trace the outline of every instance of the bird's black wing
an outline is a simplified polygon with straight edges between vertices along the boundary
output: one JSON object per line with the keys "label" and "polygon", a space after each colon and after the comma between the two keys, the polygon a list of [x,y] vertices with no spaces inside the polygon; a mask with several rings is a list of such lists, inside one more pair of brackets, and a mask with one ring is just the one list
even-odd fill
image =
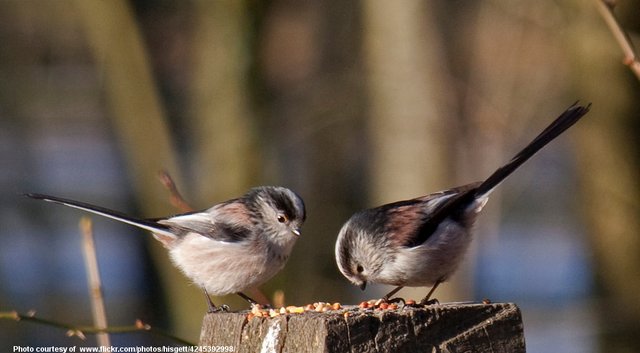
{"label": "bird's black wing", "polygon": [[401,221],[402,217],[397,217],[401,213],[413,214],[413,216],[409,216],[403,230],[394,232],[398,244],[407,247],[414,247],[423,244],[436,230],[441,223],[447,218],[451,218],[456,221],[462,222],[465,220],[463,212],[474,199],[475,190],[481,183],[474,183],[462,186],[431,194],[417,199],[409,200],[405,209],[397,209],[398,215],[390,218]]}

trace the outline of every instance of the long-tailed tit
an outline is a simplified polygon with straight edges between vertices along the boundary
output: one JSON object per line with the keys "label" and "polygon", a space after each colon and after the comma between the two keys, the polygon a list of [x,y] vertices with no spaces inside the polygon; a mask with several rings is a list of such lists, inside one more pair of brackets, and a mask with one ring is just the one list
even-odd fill
{"label": "long-tailed tit", "polygon": [[433,286],[421,303],[426,305],[438,285],[449,278],[459,265],[472,239],[472,226],[494,188],[538,151],[575,123],[589,111],[590,105],[585,107],[574,104],[563,113],[510,161],[482,182],[473,183],[409,200],[396,202],[357,212],[344,224],[339,233],[335,248],[336,262],[343,275],[350,281],[364,290],[368,282],[398,286],[382,298],[387,300],[403,287]]}
{"label": "long-tailed tit", "polygon": [[292,191],[283,187],[263,186],[250,189],[245,195],[216,205],[200,212],[192,212],[160,219],[141,219],[95,205],[41,194],[25,194],[29,197],[65,205],[121,221],[149,231],[167,249],[174,264],[197,285],[204,289],[210,312],[219,310],[210,300],[209,294],[220,296],[235,293],[251,303],[256,302],[241,292],[249,288],[255,287],[267,281],[283,268],[300,233],[300,228],[306,218],[305,206],[302,199]]}

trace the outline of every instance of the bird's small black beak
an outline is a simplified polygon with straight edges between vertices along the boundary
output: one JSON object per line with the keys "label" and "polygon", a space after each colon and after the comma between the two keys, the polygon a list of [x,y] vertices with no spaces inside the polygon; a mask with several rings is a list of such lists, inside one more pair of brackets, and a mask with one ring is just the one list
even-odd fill
{"label": "bird's small black beak", "polygon": [[368,282],[364,281],[360,284],[359,288],[363,291],[366,289],[367,283]]}

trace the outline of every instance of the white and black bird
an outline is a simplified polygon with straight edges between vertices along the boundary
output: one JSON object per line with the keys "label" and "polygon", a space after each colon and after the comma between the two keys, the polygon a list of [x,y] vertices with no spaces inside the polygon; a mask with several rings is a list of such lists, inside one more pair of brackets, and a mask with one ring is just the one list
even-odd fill
{"label": "white and black bird", "polygon": [[160,219],[143,219],[130,216],[116,211],[82,202],[47,195],[31,193],[25,195],[31,198],[57,203],[97,214],[147,230],[168,250],[171,260],[183,273],[197,285],[204,289],[210,311],[220,310],[210,301],[209,294],[219,296],[230,294],[237,294],[252,304],[256,302],[241,292],[251,288],[257,287],[271,278],[283,268],[300,233],[300,229],[307,216],[303,200],[295,193],[287,188],[274,186],[262,186],[250,189],[247,193],[240,197],[223,202],[203,211],[182,214]]}
{"label": "white and black bird", "polygon": [[450,277],[461,262],[471,242],[473,225],[494,188],[538,151],[574,124],[590,110],[590,104],[585,107],[575,104],[564,112],[510,161],[498,169],[485,180],[416,198],[387,204],[355,213],[341,228],[335,247],[336,262],[343,275],[351,282],[364,290],[367,283],[379,283],[398,286],[382,298],[387,300],[403,287],[432,286],[431,290],[421,302],[426,305],[438,285]]}

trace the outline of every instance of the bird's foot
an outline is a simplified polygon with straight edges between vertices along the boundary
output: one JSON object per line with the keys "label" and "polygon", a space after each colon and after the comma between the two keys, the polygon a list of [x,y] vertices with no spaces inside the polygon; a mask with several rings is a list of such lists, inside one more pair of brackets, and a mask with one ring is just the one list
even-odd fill
{"label": "bird's foot", "polygon": [[228,305],[224,304],[223,304],[218,307],[213,305],[209,306],[207,313],[212,314],[210,313],[229,312],[230,309]]}
{"label": "bird's foot", "polygon": [[397,304],[402,303],[402,306],[406,305],[405,300],[404,298],[399,297],[391,298],[383,297],[375,302],[374,305],[377,306],[378,306],[383,303],[390,304]]}
{"label": "bird's foot", "polygon": [[436,305],[440,304],[439,300],[435,298],[434,299],[430,299],[427,297],[423,299],[419,302],[420,307],[421,306],[425,306]]}

